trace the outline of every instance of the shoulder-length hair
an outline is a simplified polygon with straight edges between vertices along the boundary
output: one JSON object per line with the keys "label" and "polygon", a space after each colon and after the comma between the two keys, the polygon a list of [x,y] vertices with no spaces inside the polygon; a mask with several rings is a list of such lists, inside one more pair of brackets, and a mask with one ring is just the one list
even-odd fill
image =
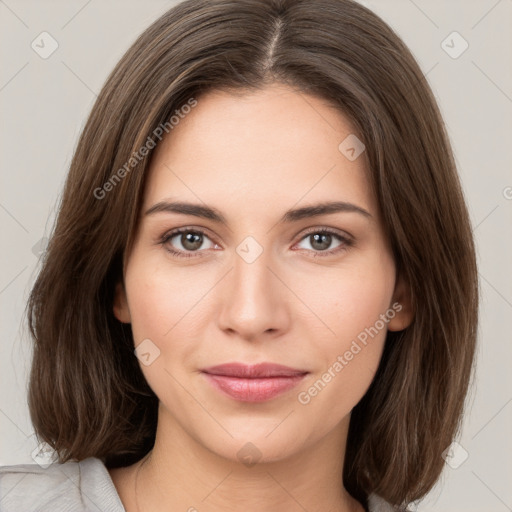
{"label": "shoulder-length hair", "polygon": [[381,364],[367,393],[352,411],[344,467],[344,485],[354,497],[364,500],[372,491],[396,505],[423,497],[439,478],[444,462],[441,455],[458,433],[472,371],[477,329],[478,281],[472,231],[450,144],[435,98],[413,56],[393,30],[375,14],[352,0],[187,0],[173,7],[145,30],[121,59],[103,86],[82,132],[69,171],[52,236],[27,305],[27,315],[34,348],[29,387],[29,412],[38,437],[55,448],[61,462],[93,456],[103,459],[109,468],[136,462],[152,448],[156,431],[158,399],[146,383],[135,355],[130,325],[121,324],[113,315],[114,286],[122,279],[123,261],[134,240],[151,150],[140,151],[164,129],[172,138],[172,116],[210,90],[251,91],[277,81],[326,100],[351,120],[364,144],[368,171],[398,270],[408,284],[415,311],[413,323],[401,332],[388,332]]}

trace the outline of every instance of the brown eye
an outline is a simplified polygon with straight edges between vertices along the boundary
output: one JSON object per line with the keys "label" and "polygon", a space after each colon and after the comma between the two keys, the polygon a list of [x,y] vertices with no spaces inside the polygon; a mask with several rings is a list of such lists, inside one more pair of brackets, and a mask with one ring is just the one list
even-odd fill
{"label": "brown eye", "polygon": [[[354,243],[349,237],[327,229],[315,229],[317,230],[312,230],[304,236],[299,243],[298,247],[312,253],[313,257],[320,256],[327,256],[344,251]],[[309,247],[300,247],[300,244],[305,242],[305,241],[309,243]],[[336,245],[332,246],[334,241],[338,241]]]}
{"label": "brown eye", "polygon": [[[207,249],[215,247],[215,245],[206,234],[200,231],[190,229],[182,228],[173,231],[169,233],[162,238],[161,243],[169,252],[176,256],[191,257],[191,256],[200,255],[205,251],[199,249]],[[210,246],[204,247],[205,241],[210,241]]]}
{"label": "brown eye", "polygon": [[203,242],[203,238],[202,234],[190,232],[186,233],[182,233],[179,240],[183,247],[187,250],[194,251],[200,248]]}
{"label": "brown eye", "polygon": [[312,247],[317,250],[323,251],[328,249],[331,244],[332,240],[332,235],[328,234],[319,233],[315,234],[309,235]]}

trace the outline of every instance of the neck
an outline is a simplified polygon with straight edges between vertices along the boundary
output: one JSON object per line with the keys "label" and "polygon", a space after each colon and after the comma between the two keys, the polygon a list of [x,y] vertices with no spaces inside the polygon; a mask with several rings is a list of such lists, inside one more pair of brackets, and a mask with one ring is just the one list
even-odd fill
{"label": "neck", "polygon": [[343,489],[342,480],[343,465],[349,418],[344,419],[339,425],[319,442],[287,457],[272,461],[251,463],[251,456],[257,461],[259,453],[256,448],[245,445],[248,457],[243,457],[244,451],[234,460],[214,453],[183,430],[173,417],[160,406],[155,444],[148,457],[138,463],[133,478],[137,488],[135,499],[139,512],[171,510],[225,512],[243,510],[249,512],[305,511],[362,512],[364,508]]}

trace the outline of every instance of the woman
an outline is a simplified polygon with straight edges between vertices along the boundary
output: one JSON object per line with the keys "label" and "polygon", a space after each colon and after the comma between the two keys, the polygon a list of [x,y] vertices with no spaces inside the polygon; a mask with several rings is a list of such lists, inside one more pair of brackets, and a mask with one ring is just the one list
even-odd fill
{"label": "woman", "polygon": [[100,93],[75,151],[48,251],[28,304],[28,319],[35,345],[28,400],[36,434],[56,451],[58,461],[48,466],[13,466],[0,469],[0,493],[4,510],[216,511],[331,510],[340,512],[402,510],[432,489],[444,466],[443,454],[457,433],[472,367],[476,334],[478,295],[475,253],[470,225],[450,146],[436,102],[415,60],[396,34],[376,15],[351,0],[186,0],[167,12],[141,35],[120,61]]}

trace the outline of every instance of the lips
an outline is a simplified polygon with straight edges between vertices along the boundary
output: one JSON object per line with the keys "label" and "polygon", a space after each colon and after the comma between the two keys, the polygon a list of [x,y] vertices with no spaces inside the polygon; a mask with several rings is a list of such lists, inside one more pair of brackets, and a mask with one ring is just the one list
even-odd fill
{"label": "lips", "polygon": [[305,370],[293,368],[273,363],[262,363],[254,365],[246,365],[242,363],[228,363],[207,368],[202,371],[208,381],[214,388],[233,399],[246,402],[259,402],[268,400],[284,393],[297,385],[309,372]]}
{"label": "lips", "polygon": [[261,363],[253,365],[246,365],[242,363],[228,363],[204,369],[203,372],[213,375],[219,375],[242,378],[253,378],[276,377],[292,377],[309,373],[305,370],[301,370],[277,364],[269,363]]}

